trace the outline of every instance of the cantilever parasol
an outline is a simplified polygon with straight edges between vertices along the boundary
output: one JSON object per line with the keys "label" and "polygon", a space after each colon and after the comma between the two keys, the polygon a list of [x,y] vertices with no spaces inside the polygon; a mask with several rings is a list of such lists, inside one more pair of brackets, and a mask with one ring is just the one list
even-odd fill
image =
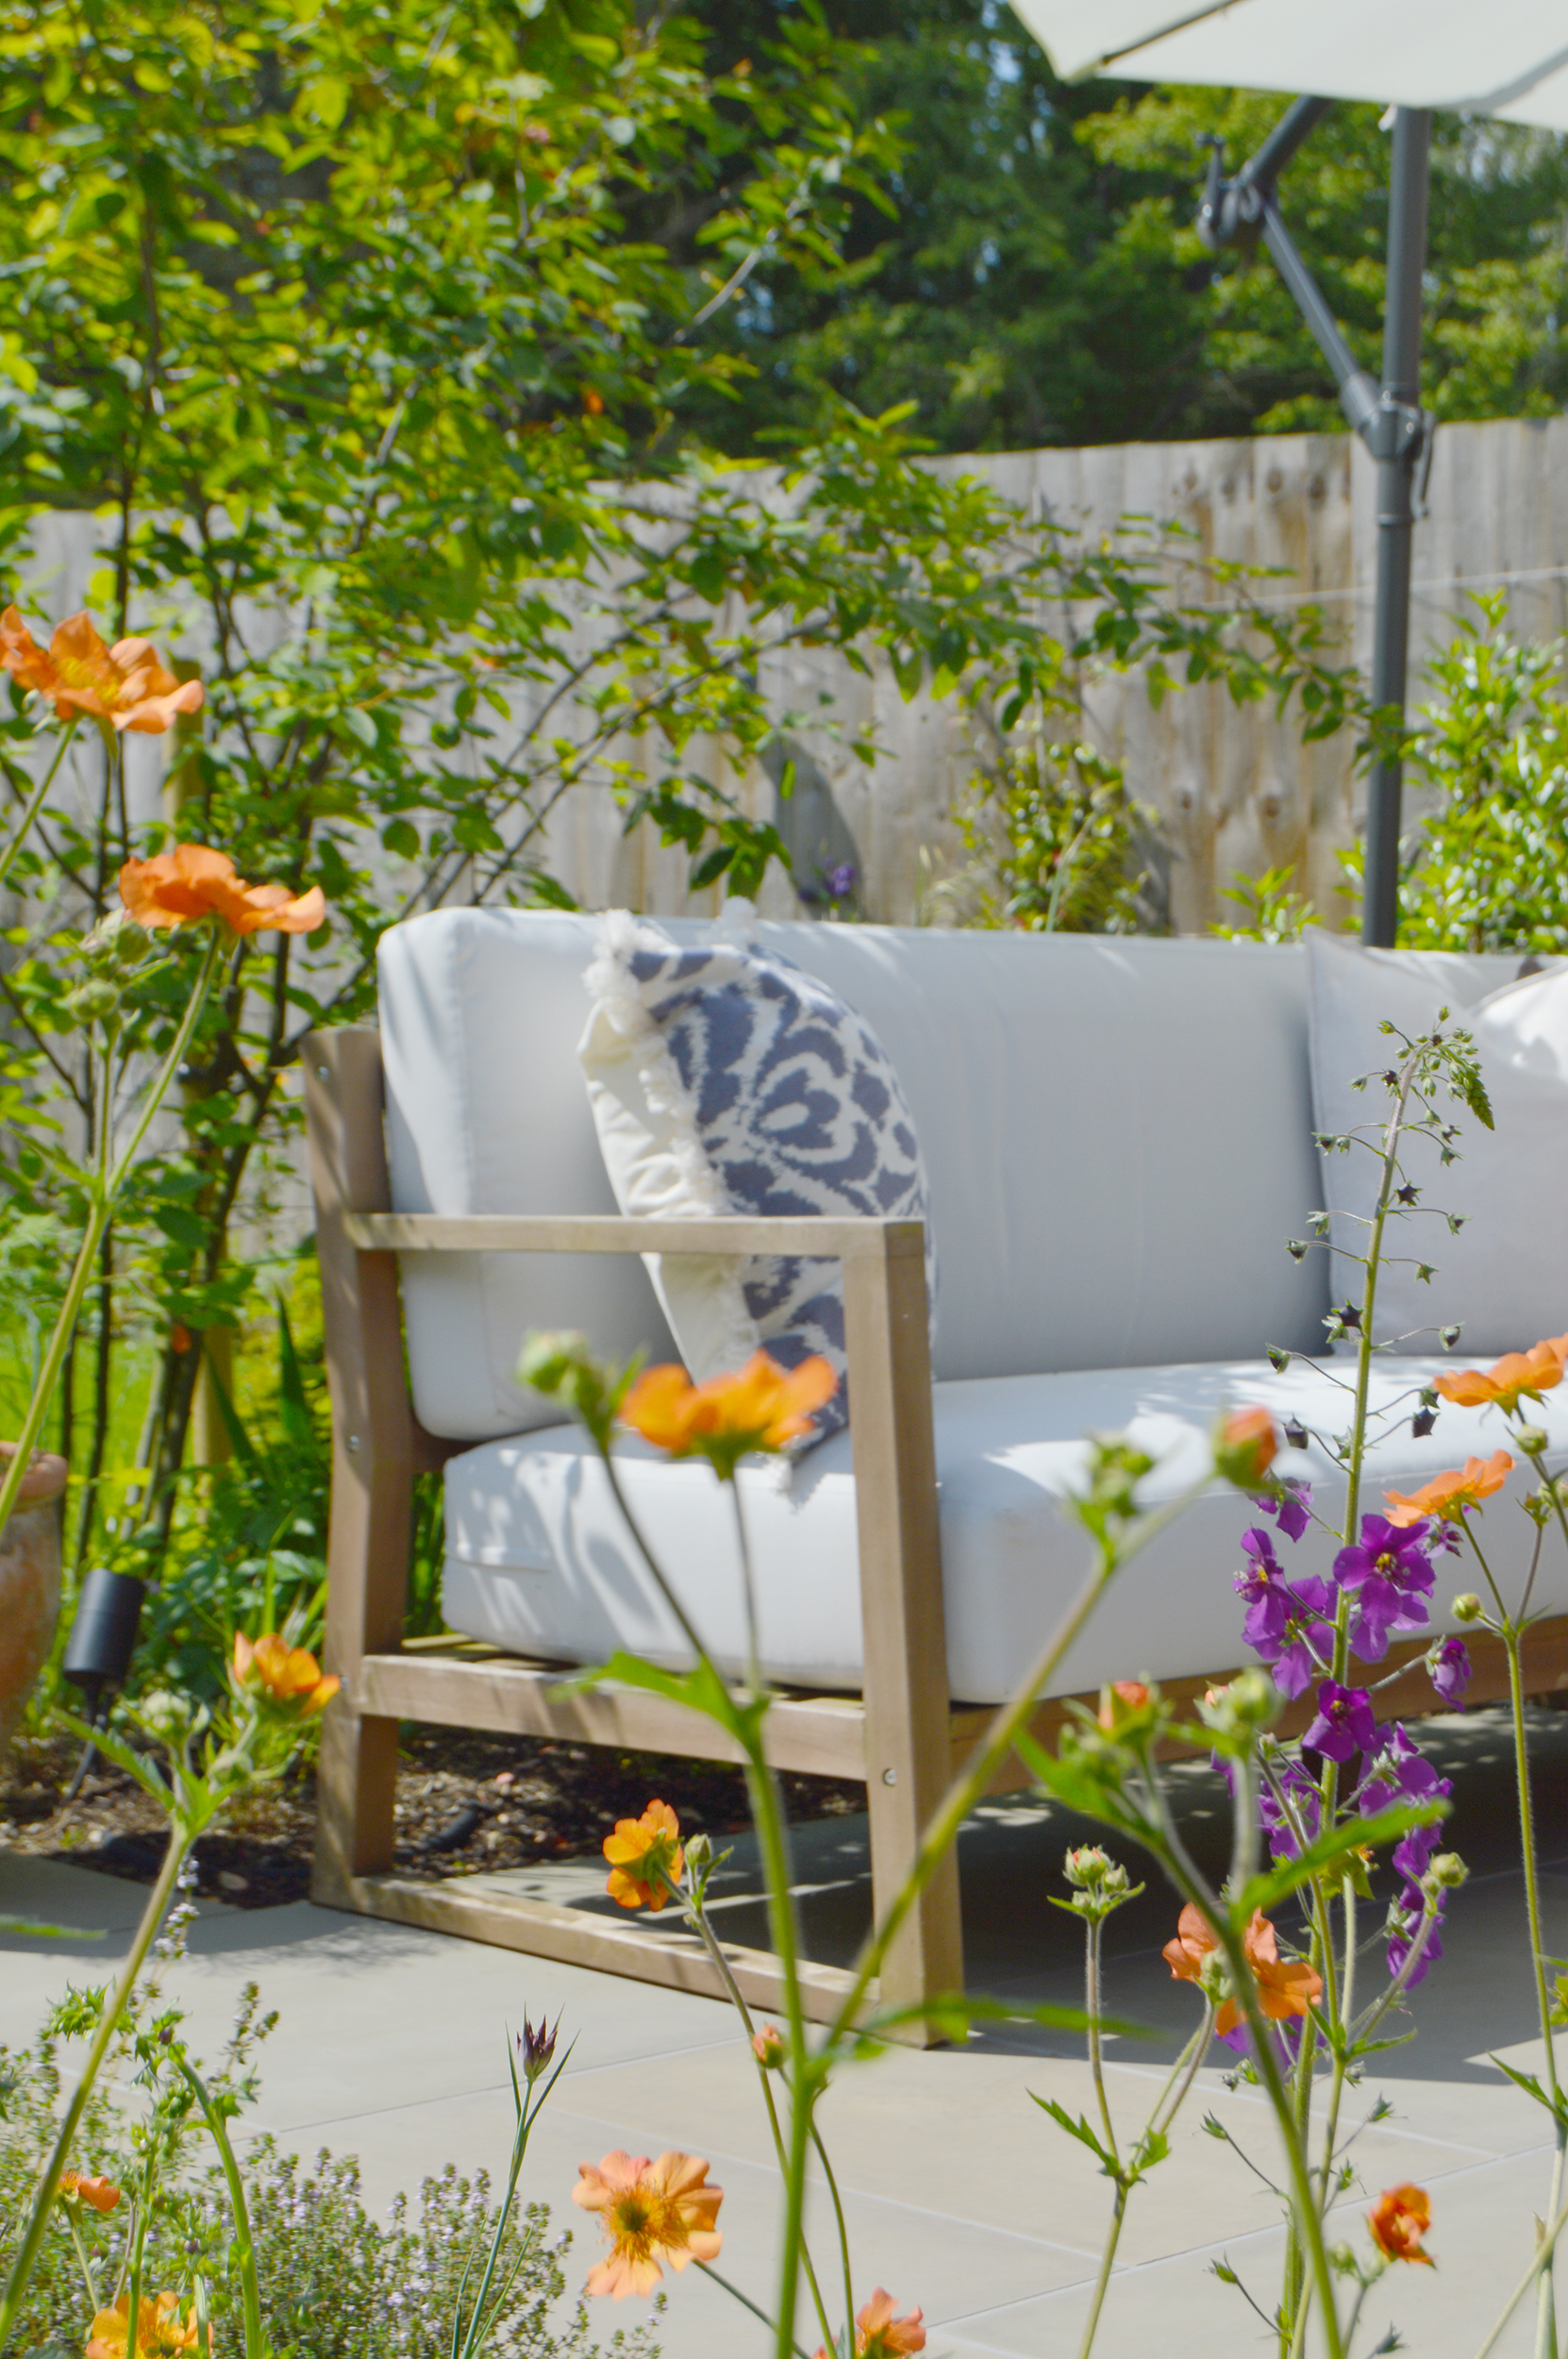
{"label": "cantilever parasol", "polygon": [[[1429,456],[1434,421],[1420,408],[1419,369],[1431,113],[1452,109],[1568,132],[1568,4],[1556,0],[1011,0],[1016,11],[1064,78],[1093,74],[1146,81],[1314,92],[1292,105],[1261,149],[1227,181],[1214,154],[1198,215],[1199,231],[1212,246],[1262,238],[1334,373],[1346,416],[1378,464],[1378,539],[1372,680],[1373,703],[1405,711],[1414,482]],[[1277,201],[1278,174],[1336,99],[1372,100],[1393,110],[1382,378],[1359,368],[1291,238]],[[1396,931],[1401,764],[1379,758],[1369,779],[1362,938],[1371,945],[1392,945]]]}

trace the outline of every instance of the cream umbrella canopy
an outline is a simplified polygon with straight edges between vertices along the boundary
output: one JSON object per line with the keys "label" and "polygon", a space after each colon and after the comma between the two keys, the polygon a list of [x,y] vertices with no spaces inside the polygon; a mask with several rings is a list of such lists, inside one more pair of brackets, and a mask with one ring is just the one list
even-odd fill
{"label": "cream umbrella canopy", "polygon": [[[1214,150],[1197,224],[1210,245],[1266,243],[1334,374],[1344,411],[1377,463],[1378,547],[1371,689],[1374,704],[1404,715],[1414,483],[1429,458],[1434,421],[1420,408],[1419,371],[1431,112],[1450,109],[1568,132],[1568,0],[1011,0],[1016,11],[1065,79],[1092,74],[1148,81],[1315,92],[1293,103],[1259,152],[1227,181]],[[1335,99],[1370,100],[1392,109],[1393,138],[1382,377],[1360,369],[1290,237],[1276,193],[1279,173]],[[1387,756],[1375,761],[1369,782],[1362,940],[1392,945],[1396,929],[1402,765]]]}

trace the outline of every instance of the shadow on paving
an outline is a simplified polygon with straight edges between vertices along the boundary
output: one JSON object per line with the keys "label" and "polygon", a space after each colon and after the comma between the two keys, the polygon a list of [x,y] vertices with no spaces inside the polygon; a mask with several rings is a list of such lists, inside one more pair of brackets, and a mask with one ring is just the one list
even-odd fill
{"label": "shadow on paving", "polygon": [[[1150,1858],[1061,1807],[1024,1791],[984,1803],[964,1826],[959,1847],[968,1988],[1022,2004],[1082,2005],[1082,1954],[1075,1922],[1050,1902],[1068,1894],[1060,1865],[1069,1846],[1102,1839],[1146,1888],[1107,1926],[1106,2012],[1148,2028],[1149,2044],[1123,2042],[1123,2053],[1157,2061],[1173,2053],[1193,2026],[1193,1994],[1172,1979],[1159,1953],[1175,1930],[1179,1902]],[[1472,1881],[1451,1899],[1443,1932],[1444,1957],[1411,1998],[1411,2016],[1421,2028],[1420,2066],[1410,2049],[1393,2049],[1379,2057],[1378,2077],[1495,2081],[1496,2069],[1476,2050],[1480,2024],[1493,2046],[1508,2048],[1535,2036],[1535,2004],[1526,1949],[1511,1746],[1506,1707],[1489,1707],[1470,1715],[1435,1717],[1419,1725],[1423,1749],[1456,1789],[1443,1845],[1462,1854]],[[809,1956],[826,1966],[849,1965],[871,1923],[868,1821],[857,1815],[794,1829],[797,1900]],[[1568,1714],[1534,1709],[1529,1717],[1548,1946],[1568,1954]],[[1167,1765],[1176,1819],[1193,1858],[1217,1882],[1226,1870],[1230,1839],[1229,1799],[1207,1762],[1183,1761]],[[727,1941],[760,1949],[770,1946],[754,1839],[734,1836],[709,1884],[713,1921]],[[600,1861],[585,1859],[466,1880],[482,1888],[514,1892],[615,1917]],[[976,2029],[972,2045],[1048,2054],[1081,2053],[1079,2037],[1019,2020]],[[690,1940],[671,1913],[643,1926],[679,1943]],[[1360,1970],[1369,1977],[1385,1972],[1381,1939],[1371,1941]],[[1381,1904],[1364,1910],[1369,1937],[1381,1923]],[[1377,1886],[1384,1897],[1393,1886],[1385,1872]]]}

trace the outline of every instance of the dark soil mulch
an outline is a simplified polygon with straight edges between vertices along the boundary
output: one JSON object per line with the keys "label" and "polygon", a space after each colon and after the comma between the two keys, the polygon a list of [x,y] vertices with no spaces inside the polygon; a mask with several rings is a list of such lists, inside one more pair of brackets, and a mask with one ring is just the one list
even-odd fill
{"label": "dark soil mulch", "polygon": [[[656,1795],[675,1808],[684,1832],[728,1835],[749,1826],[742,1775],[729,1765],[424,1726],[409,1726],[400,1741],[395,1864],[399,1873],[434,1880],[594,1853],[618,1818],[638,1815]],[[109,1764],[88,1779],[75,1802],[61,1806],[78,1754],[68,1739],[20,1740],[0,1772],[0,1849],[50,1858],[146,1884],[154,1881],[166,1841],[157,1807],[130,1779]],[[312,1863],[315,1803],[313,1772],[305,1768],[254,1797],[224,1829],[200,1837],[194,1850],[200,1894],[243,1908],[277,1906],[308,1897]],[[792,1775],[783,1781],[791,1818],[804,1821],[864,1810],[863,1785]]]}

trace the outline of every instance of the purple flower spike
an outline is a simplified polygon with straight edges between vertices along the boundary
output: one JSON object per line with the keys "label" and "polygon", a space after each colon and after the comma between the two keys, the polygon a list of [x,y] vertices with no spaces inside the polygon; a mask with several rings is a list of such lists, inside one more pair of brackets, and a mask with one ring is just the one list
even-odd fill
{"label": "purple flower spike", "polygon": [[1339,1764],[1346,1763],[1355,1752],[1368,1753],[1376,1749],[1376,1726],[1366,1689],[1347,1689],[1327,1679],[1317,1689],[1318,1714],[1305,1733],[1302,1743]]}
{"label": "purple flower spike", "polygon": [[1360,1543],[1342,1549],[1335,1560],[1334,1576],[1341,1587],[1356,1597],[1359,1612],[1351,1631],[1351,1648],[1360,1659],[1376,1663],[1386,1656],[1391,1631],[1426,1628],[1429,1616],[1425,1599],[1434,1589],[1434,1569],[1424,1539],[1430,1526],[1424,1520],[1407,1528],[1395,1527],[1377,1514],[1363,1517]]}
{"label": "purple flower spike", "polygon": [[[1376,1760],[1372,1763],[1355,1799],[1358,1810],[1363,1817],[1401,1803],[1416,1803],[1447,1799],[1452,1791],[1452,1781],[1441,1779],[1401,1726],[1396,1726]],[[1441,1821],[1409,1830],[1392,1855],[1392,1865],[1410,1884],[1416,1884],[1425,1874],[1441,1836]]]}
{"label": "purple flower spike", "polygon": [[1299,1856],[1298,1828],[1309,1844],[1320,1831],[1321,1798],[1317,1785],[1298,1765],[1281,1761],[1276,1773],[1280,1790],[1279,1799],[1269,1783],[1263,1782],[1259,1797],[1259,1818],[1270,1838],[1270,1855],[1276,1860]]}
{"label": "purple flower spike", "polygon": [[1282,1537],[1292,1542],[1299,1541],[1307,1530],[1310,1518],[1311,1486],[1307,1481],[1287,1478],[1282,1481],[1278,1497],[1257,1497],[1253,1503],[1260,1512],[1276,1520]]}
{"label": "purple flower spike", "polygon": [[1358,1592],[1369,1579],[1378,1578],[1393,1583],[1408,1585],[1424,1576],[1426,1590],[1432,1586],[1432,1573],[1425,1540],[1430,1527],[1426,1519],[1405,1527],[1396,1527],[1378,1514],[1363,1516],[1359,1542],[1342,1549],[1335,1558],[1334,1578],[1343,1589]]}
{"label": "purple flower spike", "polygon": [[1464,1642],[1457,1636],[1448,1636],[1434,1646],[1426,1658],[1426,1665],[1435,1692],[1443,1703],[1456,1710],[1462,1708],[1463,1698],[1473,1674],[1473,1666]]}
{"label": "purple flower spike", "polygon": [[[1390,1978],[1398,1977],[1415,1944],[1423,1914],[1422,1893],[1412,1885],[1407,1885],[1391,1913],[1387,1954]],[[1440,1892],[1436,1920],[1422,1955],[1406,1986],[1411,1990],[1423,1981],[1428,1969],[1443,1955],[1440,1930],[1446,1895]]]}

